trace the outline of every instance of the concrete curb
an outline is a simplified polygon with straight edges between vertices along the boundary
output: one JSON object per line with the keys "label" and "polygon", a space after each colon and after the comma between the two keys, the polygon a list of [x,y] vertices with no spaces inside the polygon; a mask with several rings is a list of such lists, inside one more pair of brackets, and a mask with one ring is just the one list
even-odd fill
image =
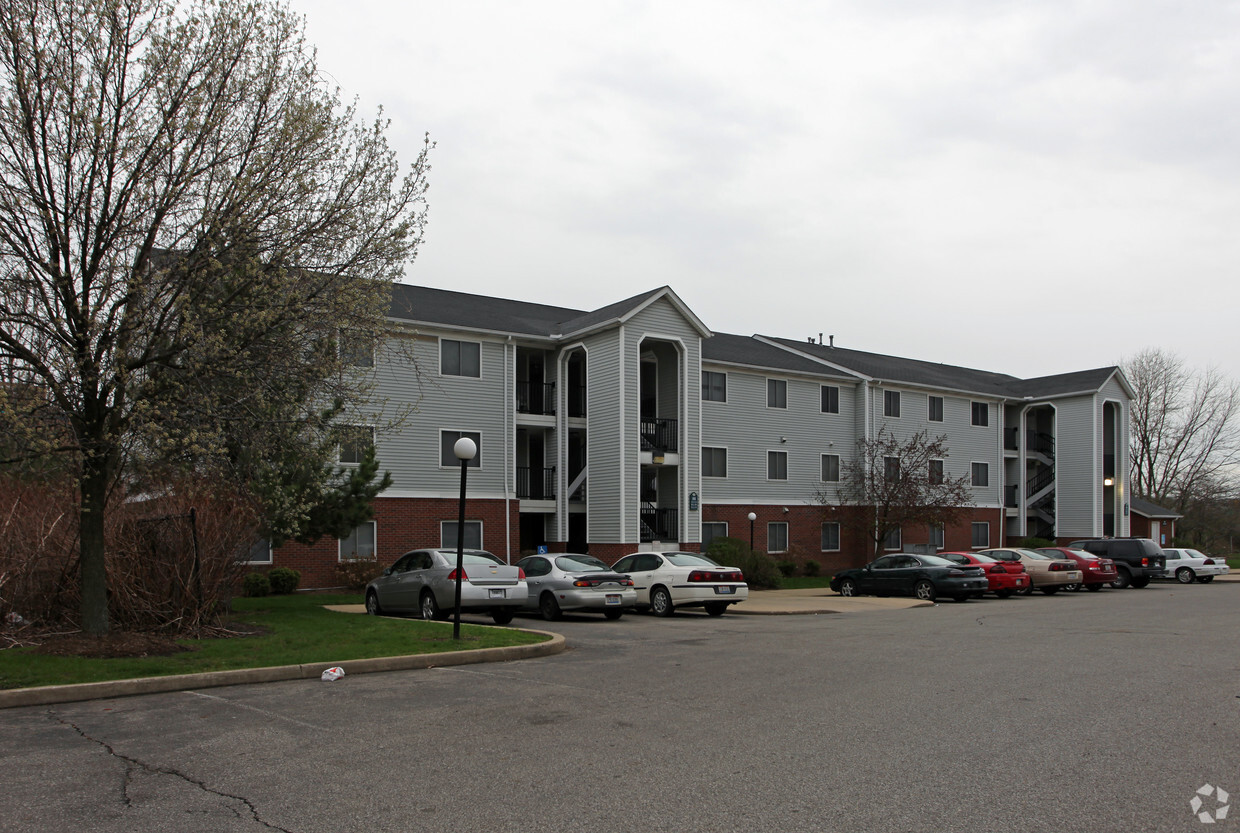
{"label": "concrete curb", "polygon": [[746,608],[743,603],[731,606],[727,613],[759,616],[841,614],[847,613],[870,612],[881,610],[895,610],[925,607],[934,607],[937,602],[931,602],[916,600],[912,600],[899,604],[852,605],[850,609],[842,609],[837,606],[830,607],[790,606],[781,609],[768,606]]}
{"label": "concrete curb", "polygon": [[530,645],[475,649],[461,651],[268,667],[110,681],[70,685],[0,690],[0,708],[43,705],[222,686],[317,678],[329,667],[340,666],[348,675],[517,660],[553,655],[566,650],[566,641],[562,635],[544,631],[521,629],[550,637],[548,641]]}

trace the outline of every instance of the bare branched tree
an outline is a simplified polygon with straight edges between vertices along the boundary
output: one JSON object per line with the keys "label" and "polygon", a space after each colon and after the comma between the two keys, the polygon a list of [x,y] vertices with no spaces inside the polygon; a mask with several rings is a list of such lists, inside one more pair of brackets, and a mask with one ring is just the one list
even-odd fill
{"label": "bare branched tree", "polygon": [[876,557],[883,551],[884,541],[895,531],[909,525],[950,525],[973,504],[968,477],[948,475],[943,467],[936,465],[932,468],[931,461],[945,461],[950,456],[945,436],[932,437],[923,430],[902,440],[883,428],[874,439],[859,439],[856,457],[843,464],[837,498],[821,487],[815,494],[819,505],[830,506],[836,501],[859,509],[843,516],[843,524],[873,543]]}
{"label": "bare branched tree", "polygon": [[[332,445],[329,433],[364,392],[366,374],[353,372],[342,358],[379,341],[391,286],[422,240],[428,145],[404,172],[386,142],[384,121],[364,125],[319,74],[300,19],[269,0],[192,0],[182,8],[167,0],[8,0],[0,6],[0,389],[6,449],[11,460],[59,454],[78,472],[83,627],[96,634],[108,630],[104,520],[109,493],[137,456],[198,468],[205,460],[262,458],[267,452],[284,453],[302,424],[313,430],[306,448],[318,454]],[[341,331],[352,341],[346,351],[338,343]]]}
{"label": "bare branched tree", "polygon": [[1122,367],[1137,395],[1131,407],[1131,454],[1133,486],[1137,494],[1157,503],[1183,511],[1187,502],[1204,493],[1235,489],[1240,466],[1240,385],[1215,368],[1199,371],[1189,370],[1177,355],[1152,347],[1123,362]]}

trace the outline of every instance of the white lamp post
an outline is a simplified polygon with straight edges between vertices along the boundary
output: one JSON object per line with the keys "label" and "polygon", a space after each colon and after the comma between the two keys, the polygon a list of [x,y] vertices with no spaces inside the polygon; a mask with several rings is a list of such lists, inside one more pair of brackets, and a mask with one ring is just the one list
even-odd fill
{"label": "white lamp post", "polygon": [[460,437],[453,446],[453,451],[461,466],[459,509],[457,535],[458,539],[457,550],[457,560],[455,576],[455,601],[453,639],[460,640],[461,590],[463,572],[463,547],[466,499],[467,468],[470,461],[474,459],[477,453],[477,447],[474,441],[466,437]]}
{"label": "white lamp post", "polygon": [[753,552],[754,544],[754,523],[757,517],[756,513],[750,512],[748,515],[748,519],[750,523],[750,548]]}

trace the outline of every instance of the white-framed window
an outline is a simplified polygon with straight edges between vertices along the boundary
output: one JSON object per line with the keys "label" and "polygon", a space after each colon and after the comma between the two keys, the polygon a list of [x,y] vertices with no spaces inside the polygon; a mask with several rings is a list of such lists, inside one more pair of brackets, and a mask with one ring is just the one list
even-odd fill
{"label": "white-framed window", "polygon": [[273,552],[269,538],[262,538],[254,542],[248,549],[244,559],[245,563],[258,565],[265,564],[271,564],[273,561]]}
{"label": "white-framed window", "polygon": [[945,473],[944,464],[944,460],[940,459],[930,459],[928,462],[928,478],[931,485],[941,485],[944,481]]}
{"label": "white-framed window", "polygon": [[899,391],[892,391],[888,390],[884,392],[884,417],[900,418],[901,400],[901,396]]}
{"label": "white-framed window", "polygon": [[822,385],[821,388],[821,413],[839,414],[839,386]]}
{"label": "white-framed window", "polygon": [[989,483],[989,464],[986,462],[971,462],[971,482],[974,487],[988,487]]}
{"label": "white-framed window", "polygon": [[440,374],[446,376],[456,376],[480,378],[480,342],[461,341],[444,338],[440,340]]}
{"label": "white-framed window", "polygon": [[780,553],[788,551],[788,522],[770,522],[768,524],[767,539],[767,553]]}
{"label": "white-framed window", "polygon": [[344,426],[338,450],[338,462],[345,465],[355,465],[361,463],[367,451],[374,446],[375,439],[374,428],[369,426],[353,425]]}
{"label": "white-framed window", "polygon": [[727,374],[722,372],[702,371],[702,401],[727,402]]}
{"label": "white-framed window", "polygon": [[354,528],[346,537],[339,539],[338,561],[358,560],[373,560],[376,556],[376,521],[368,521]]}
{"label": "white-framed window", "polygon": [[974,426],[985,427],[989,425],[989,404],[984,402],[971,402],[971,424]]}
{"label": "white-framed window", "polygon": [[341,363],[347,366],[362,367],[373,367],[375,363],[375,346],[371,340],[343,329],[340,333],[339,352]]}
{"label": "white-framed window", "polygon": [[[483,534],[482,521],[473,521],[467,520],[464,525],[465,535],[463,549],[482,549]],[[455,550],[458,545],[457,535],[458,523],[455,519],[451,521],[441,521],[441,548]]]}
{"label": "white-framed window", "polygon": [[767,404],[769,408],[787,409],[787,384],[786,380],[774,379],[767,379],[767,396],[768,400]]}
{"label": "white-framed window", "polygon": [[928,530],[928,542],[940,551],[945,548],[945,531],[943,525],[939,524],[931,524]]}
{"label": "white-framed window", "polygon": [[468,467],[480,468],[482,447],[480,432],[441,430],[441,467],[460,468],[460,460],[455,456],[454,447],[457,441],[462,438],[468,438],[474,441],[477,451],[475,457],[467,463]]}
{"label": "white-framed window", "polygon": [[840,524],[837,522],[823,522],[821,528],[821,550],[824,552],[834,552],[840,550]]}
{"label": "white-framed window", "polygon": [[840,478],[840,457],[836,454],[823,454],[821,460],[821,478],[823,482],[839,482]]}
{"label": "white-framed window", "polygon": [[702,476],[723,478],[727,477],[727,449],[718,447],[702,447]]}
{"label": "white-framed window", "polygon": [[940,396],[934,396],[932,395],[928,397],[928,421],[935,422],[943,422],[944,418],[944,398]]}
{"label": "white-framed window", "polygon": [[883,543],[884,549],[889,550],[902,550],[902,530],[899,528],[894,528],[885,535]]}
{"label": "white-framed window", "polygon": [[728,536],[728,524],[725,522],[702,522],[701,545],[701,549],[704,553],[716,538],[722,538]]}
{"label": "white-framed window", "polygon": [[884,480],[891,482],[898,481],[900,477],[900,458],[896,456],[884,456],[883,460],[884,466]]}
{"label": "white-framed window", "polygon": [[990,547],[990,534],[989,530],[990,526],[989,522],[973,522],[971,526],[972,547],[978,549],[985,549]]}
{"label": "white-framed window", "polygon": [[781,451],[768,451],[768,480],[787,480],[788,476],[788,457],[787,452]]}

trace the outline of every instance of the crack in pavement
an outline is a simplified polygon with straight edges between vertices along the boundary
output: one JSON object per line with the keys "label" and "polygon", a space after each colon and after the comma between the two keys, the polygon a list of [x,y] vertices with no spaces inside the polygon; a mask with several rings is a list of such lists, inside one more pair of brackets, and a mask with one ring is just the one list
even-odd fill
{"label": "crack in pavement", "polygon": [[[125,762],[125,771],[121,786],[122,801],[126,807],[132,807],[132,800],[129,795],[129,789],[135,770],[139,768],[149,773],[175,777],[211,795],[241,803],[248,811],[252,819],[266,828],[284,833],[296,833],[294,831],[272,824],[261,818],[255,805],[245,797],[228,793],[212,788],[205,783],[175,769],[153,765],[122,753],[106,742],[88,735],[83,729],[58,714],[53,709],[47,712],[49,718],[72,730],[85,740],[100,746],[111,756]],[[235,807],[228,807],[239,819],[245,815]]]}

